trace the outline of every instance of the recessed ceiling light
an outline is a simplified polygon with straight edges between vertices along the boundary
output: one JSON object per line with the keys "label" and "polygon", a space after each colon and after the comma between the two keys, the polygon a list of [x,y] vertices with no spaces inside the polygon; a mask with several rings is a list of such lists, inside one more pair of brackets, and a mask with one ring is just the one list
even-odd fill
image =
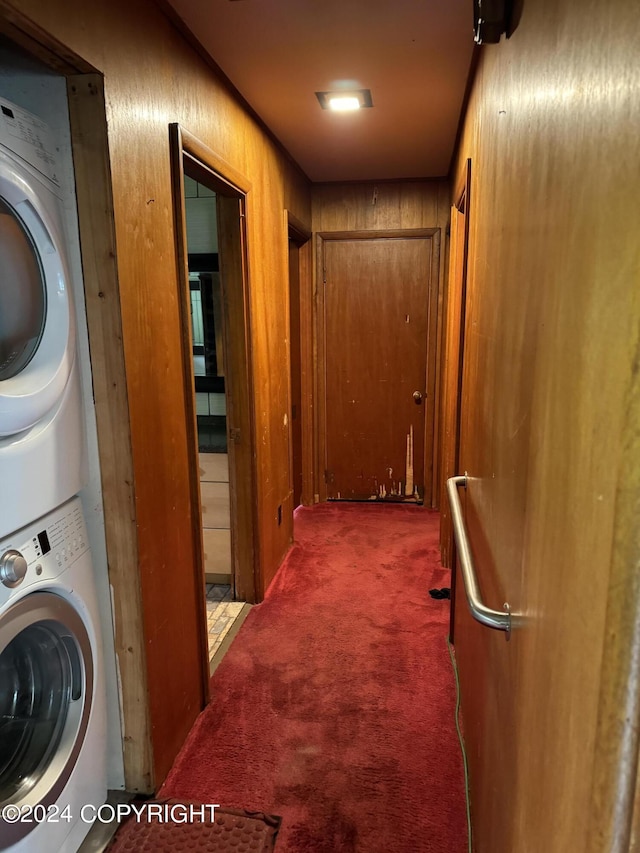
{"label": "recessed ceiling light", "polygon": [[373,107],[372,99],[370,90],[366,89],[360,90],[325,92],[315,92],[322,109],[344,112]]}

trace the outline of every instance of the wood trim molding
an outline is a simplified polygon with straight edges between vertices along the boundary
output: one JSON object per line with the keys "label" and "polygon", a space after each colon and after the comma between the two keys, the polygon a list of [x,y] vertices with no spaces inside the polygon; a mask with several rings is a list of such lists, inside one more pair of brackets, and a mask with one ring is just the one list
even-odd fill
{"label": "wood trim molding", "polygon": [[15,5],[5,0],[0,0],[0,31],[14,42],[55,71],[65,76],[83,73],[85,74],[98,73],[96,69],[15,8]]}
{"label": "wood trim molding", "polygon": [[404,239],[419,238],[426,238],[431,237],[440,232],[440,228],[436,227],[431,228],[411,229],[373,230],[351,231],[328,231],[317,232],[317,236],[322,240],[332,240],[387,239],[400,238]]}
{"label": "wood trim molding", "polygon": [[289,237],[294,239],[301,245],[311,239],[312,233],[288,208],[285,212],[286,219],[289,235]]}
{"label": "wood trim molding", "polygon": [[[228,380],[227,403],[228,431],[239,431],[239,438],[232,440],[229,447],[229,465],[231,492],[231,520],[236,596],[240,600],[250,603],[261,601],[264,596],[264,579],[259,547],[257,491],[257,466],[251,338],[250,277],[247,248],[247,211],[249,195],[239,199],[219,194],[217,204],[220,255],[226,254],[228,268],[223,296],[227,327],[233,330],[230,340],[225,338],[225,369]],[[240,243],[234,237],[235,231],[239,234]]]}
{"label": "wood trim molding", "polygon": [[[193,544],[194,563],[193,570],[197,577],[204,578],[204,548],[202,526],[202,512],[200,488],[196,406],[193,388],[191,309],[189,285],[186,215],[184,188],[183,145],[181,129],[176,123],[169,126],[171,171],[177,276],[180,317],[184,401],[188,447],[190,516]],[[206,601],[204,583],[196,583],[198,607],[196,617],[198,621],[200,640],[200,662],[203,706],[209,702],[209,664]]]}
{"label": "wood trim molding", "polygon": [[218,155],[196,137],[181,126],[173,124],[169,126],[179,128],[182,148],[183,152],[199,163],[200,167],[206,169],[213,178],[226,185],[229,189],[238,191],[244,195],[250,192],[252,185],[244,176],[223,158]]}
{"label": "wood trim molding", "polygon": [[152,792],[153,787],[149,705],[145,643],[142,616],[142,598],[138,561],[134,474],[129,418],[129,409],[124,359],[114,219],[103,82],[100,74],[69,76],[67,82],[82,258],[103,494],[105,530],[110,582],[113,592],[115,648],[122,688],[123,742],[125,785],[128,791]]}

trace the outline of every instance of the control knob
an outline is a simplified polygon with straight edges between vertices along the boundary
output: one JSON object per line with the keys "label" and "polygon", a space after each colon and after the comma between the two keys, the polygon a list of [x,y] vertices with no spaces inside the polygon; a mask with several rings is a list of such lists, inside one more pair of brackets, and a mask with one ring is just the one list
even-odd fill
{"label": "control knob", "polygon": [[12,588],[18,586],[22,581],[26,574],[28,565],[26,560],[22,554],[18,551],[13,549],[8,549],[0,558],[0,581],[7,587]]}

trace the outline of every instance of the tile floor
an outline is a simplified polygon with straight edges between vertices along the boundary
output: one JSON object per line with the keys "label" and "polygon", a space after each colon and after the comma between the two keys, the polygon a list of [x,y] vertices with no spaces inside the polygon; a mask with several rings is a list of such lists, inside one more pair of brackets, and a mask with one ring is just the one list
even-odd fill
{"label": "tile floor", "polygon": [[211,660],[218,650],[223,640],[231,628],[235,620],[240,614],[244,606],[244,602],[236,602],[232,600],[230,585],[206,584],[206,600],[209,644],[209,659]]}

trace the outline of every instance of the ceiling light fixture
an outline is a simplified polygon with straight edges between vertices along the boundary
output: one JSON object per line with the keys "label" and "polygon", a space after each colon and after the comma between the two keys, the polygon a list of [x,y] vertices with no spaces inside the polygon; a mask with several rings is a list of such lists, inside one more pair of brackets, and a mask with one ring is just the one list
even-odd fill
{"label": "ceiling light fixture", "polygon": [[315,92],[322,109],[340,112],[347,112],[357,110],[363,108],[369,108],[373,106],[371,94],[370,90],[366,89],[361,90],[326,92]]}

